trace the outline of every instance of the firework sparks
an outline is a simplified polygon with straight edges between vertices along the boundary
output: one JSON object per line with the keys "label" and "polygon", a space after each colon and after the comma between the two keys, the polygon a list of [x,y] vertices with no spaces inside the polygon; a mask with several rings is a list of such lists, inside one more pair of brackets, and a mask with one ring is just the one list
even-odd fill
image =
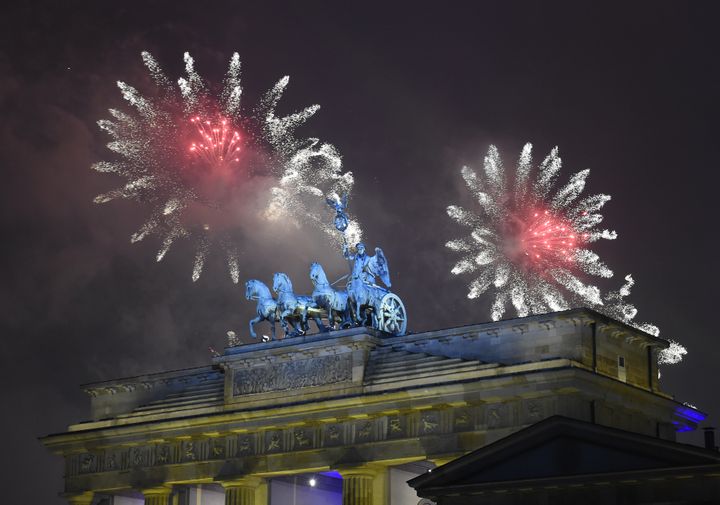
{"label": "firework sparks", "polygon": [[258,106],[248,113],[241,106],[240,59],[236,52],[232,57],[220,96],[214,96],[196,71],[194,59],[186,52],[184,56],[186,75],[173,84],[150,54],[143,51],[142,58],[157,88],[157,92],[147,97],[125,82],[117,82],[123,97],[134,109],[132,114],[110,109],[111,119],[97,122],[113,138],[107,147],[119,156],[117,161],[100,161],[92,167],[100,172],[117,174],[127,179],[123,186],[95,197],[95,203],[105,203],[119,198],[132,199],[150,205],[150,217],[130,239],[134,243],[153,235],[158,236],[161,244],[156,258],[160,262],[178,239],[190,239],[195,246],[192,279],[199,279],[211,248],[218,247],[225,252],[229,271],[234,283],[239,281],[239,245],[233,218],[247,213],[250,183],[254,177],[269,177],[276,182],[265,200],[270,201],[266,217],[290,216],[317,225],[335,238],[336,233],[325,225],[325,208],[310,201],[312,196],[321,202],[337,193],[348,194],[352,188],[352,174],[342,172],[341,158],[334,147],[314,139],[297,139],[294,131],[318,111],[319,106],[314,105],[286,116],[278,116],[275,110],[289,81],[288,76],[281,78],[266,94]]}
{"label": "firework sparks", "polygon": [[[362,233],[361,227],[355,219],[350,219],[347,229],[340,235],[328,217],[326,208],[324,207],[325,195],[337,200],[343,195],[350,194],[354,181],[351,172],[341,172],[341,159],[334,147],[327,144],[317,145],[315,138],[311,143],[297,152],[280,177],[277,185],[272,188],[272,197],[265,216],[272,220],[287,218],[295,221],[303,220],[323,231],[340,247],[343,243],[356,244],[361,241]],[[325,188],[319,187],[321,182],[325,184]]]}
{"label": "firework sparks", "polygon": [[231,131],[227,119],[222,119],[217,123],[213,123],[208,120],[203,121],[198,115],[191,119],[191,123],[196,126],[199,137],[198,142],[193,142],[188,150],[210,166],[221,166],[228,163],[239,162],[240,143],[240,134],[236,131]]}
{"label": "firework sparks", "polygon": [[[532,147],[529,143],[524,146],[514,174],[506,174],[498,150],[492,145],[484,161],[484,170],[481,175],[466,166],[462,170],[462,177],[480,206],[478,213],[453,205],[446,208],[450,217],[472,230],[468,237],[447,242],[446,247],[465,255],[450,271],[455,275],[472,273],[476,277],[470,282],[468,298],[476,298],[490,290],[496,291],[491,313],[492,320],[500,320],[510,304],[519,316],[568,309],[572,305],[585,305],[654,335],[660,334],[656,325],[634,321],[638,309],[626,300],[635,281],[629,275],[625,277],[626,283],[618,290],[603,294],[597,286],[584,283],[580,278],[587,275],[605,278],[613,277],[613,273],[588,246],[599,239],[615,239],[618,235],[613,231],[598,228],[604,217],[598,212],[610,199],[609,195],[594,195],[580,199],[590,170],[583,170],[571,176],[568,183],[555,190],[562,162],[555,147],[533,174]],[[670,348],[660,353],[659,364],[678,363],[687,351],[672,340]]]}
{"label": "firework sparks", "polygon": [[468,167],[462,168],[462,176],[480,205],[479,214],[453,205],[446,209],[451,218],[472,229],[469,237],[448,242],[446,247],[466,254],[452,269],[453,274],[476,273],[475,279],[471,282],[468,297],[475,298],[493,288],[497,291],[491,314],[493,320],[501,319],[510,303],[519,316],[568,308],[570,303],[579,301],[592,306],[602,305],[601,293],[597,287],[583,283],[580,279],[581,273],[610,278],[613,272],[586,246],[599,239],[615,239],[615,232],[596,228],[603,218],[597,211],[611,198],[606,195],[591,196],[578,201],[589,173],[587,169],[574,175],[566,185],[553,192],[561,164],[557,149],[553,149],[540,166],[537,175],[533,178],[531,145],[527,144],[523,149],[514,178],[507,177],[497,149],[492,145],[484,161],[484,174],[480,175]]}
{"label": "firework sparks", "polygon": [[683,357],[687,352],[686,348],[673,340],[669,340],[669,347],[660,351],[658,359],[658,363],[662,365],[665,364],[676,364],[682,361]]}

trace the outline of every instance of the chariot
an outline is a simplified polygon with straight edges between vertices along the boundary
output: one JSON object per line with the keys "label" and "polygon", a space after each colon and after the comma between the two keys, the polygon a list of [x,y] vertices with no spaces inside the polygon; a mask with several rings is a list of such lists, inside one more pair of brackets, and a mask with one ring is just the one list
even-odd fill
{"label": "chariot", "polygon": [[[356,326],[369,326],[377,330],[394,335],[404,335],[407,329],[407,313],[401,298],[389,290],[391,285],[387,260],[381,248],[375,248],[375,256],[367,255],[363,242],[357,243],[351,250],[344,233],[350,221],[345,213],[347,197],[326,200],[336,210],[335,223],[337,230],[343,233],[343,255],[351,264],[351,272],[331,284],[320,263],[312,263],[310,270],[310,276],[314,289],[311,295],[298,295],[294,293],[292,283],[288,275],[279,271],[273,275],[273,290],[277,295],[277,299],[273,297],[269,288],[259,280],[251,280],[246,283],[246,296],[248,300],[257,300],[256,317],[249,322],[250,334],[255,339],[254,325],[262,321],[270,321],[272,328],[272,338],[275,339],[275,322],[281,323],[286,335],[303,335],[309,330],[309,319],[314,320],[319,332]],[[337,290],[333,286],[344,279],[348,279],[344,290]],[[375,282],[379,278],[386,287],[382,287]]]}
{"label": "chariot", "polygon": [[390,290],[374,284],[359,284],[351,279],[345,290],[337,290],[332,287],[319,263],[313,263],[309,272],[315,289],[311,296],[294,294],[291,281],[285,273],[275,273],[273,280],[273,290],[278,294],[277,298],[273,297],[269,288],[259,280],[251,280],[246,283],[246,299],[257,301],[256,317],[249,322],[250,335],[255,339],[254,325],[264,320],[271,324],[272,338],[275,338],[275,323],[281,323],[287,337],[305,334],[310,330],[309,321],[312,319],[320,332],[358,326],[368,326],[380,331],[394,335],[404,335],[407,329],[407,313],[401,298]]}

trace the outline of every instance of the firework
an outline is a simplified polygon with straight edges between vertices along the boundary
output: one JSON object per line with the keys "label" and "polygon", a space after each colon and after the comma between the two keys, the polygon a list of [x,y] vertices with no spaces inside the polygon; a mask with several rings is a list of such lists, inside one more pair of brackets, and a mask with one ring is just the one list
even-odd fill
{"label": "firework", "polygon": [[118,155],[116,161],[102,161],[92,166],[97,171],[115,173],[127,179],[123,186],[95,197],[95,203],[104,203],[119,198],[131,199],[149,205],[149,218],[131,238],[134,243],[153,235],[158,236],[161,244],[156,257],[160,262],[178,239],[188,239],[196,246],[191,278],[199,279],[209,251],[218,245],[225,253],[230,273],[234,283],[239,281],[239,251],[241,244],[237,236],[238,220],[251,212],[248,207],[252,192],[260,186],[255,179],[275,181],[264,200],[270,203],[265,217],[288,216],[315,224],[335,237],[336,233],[321,224],[326,221],[325,209],[309,199],[350,193],[353,183],[352,174],[342,172],[341,158],[334,147],[314,139],[297,139],[295,130],[318,111],[319,105],[314,105],[287,116],[276,115],[276,107],[289,81],[287,75],[277,82],[254,109],[247,111],[241,105],[240,60],[237,52],[232,56],[222,90],[216,97],[196,71],[193,58],[186,52],[184,58],[186,75],[173,84],[150,54],[144,51],[141,56],[157,88],[155,92],[146,96],[125,82],[117,82],[123,97],[134,109],[131,113],[110,109],[112,119],[98,121],[99,126],[113,137],[107,148]]}
{"label": "firework", "polygon": [[[350,194],[354,181],[351,172],[341,172],[341,159],[335,148],[328,144],[319,145],[313,138],[311,144],[297,151],[289,163],[284,166],[284,170],[277,182],[271,189],[272,197],[264,215],[270,220],[287,219],[306,222],[326,233],[334,242],[336,246],[341,247],[343,243],[356,244],[361,241],[362,233],[359,223],[354,219],[350,219],[347,229],[341,235],[328,217],[324,204],[326,196],[339,201],[341,195]],[[323,183],[324,187],[319,186]]]}
{"label": "firework", "polygon": [[601,293],[597,287],[583,283],[578,275],[583,273],[607,278],[613,275],[611,270],[601,262],[598,256],[586,247],[598,239],[615,239],[616,232],[596,228],[603,218],[597,211],[611,198],[606,195],[590,196],[578,201],[589,172],[585,170],[573,175],[567,184],[553,191],[562,164],[556,147],[544,160],[535,175],[532,169],[531,144],[525,144],[514,177],[508,177],[496,148],[491,146],[484,161],[484,172],[481,176],[467,166],[462,169],[462,176],[480,205],[480,212],[476,213],[453,205],[446,208],[449,216],[472,230],[468,237],[448,242],[446,247],[466,254],[452,269],[453,274],[474,273],[475,277],[470,284],[468,298],[476,298],[493,287],[496,292],[491,314],[493,320],[500,320],[510,303],[519,316],[569,308],[570,302],[580,302],[593,306],[602,305]]}
{"label": "firework", "polygon": [[[597,286],[584,283],[580,277],[591,276],[609,279],[614,274],[588,246],[599,239],[615,239],[618,235],[613,231],[597,228],[604,218],[599,211],[611,197],[601,194],[580,198],[590,170],[584,170],[572,175],[566,184],[555,190],[562,162],[555,147],[534,173],[532,163],[532,147],[529,143],[524,146],[514,173],[506,173],[497,149],[491,146],[484,160],[484,170],[481,175],[466,166],[462,170],[462,177],[480,206],[478,213],[453,205],[446,208],[450,217],[471,229],[470,235],[461,239],[449,241],[446,246],[465,255],[452,269],[453,274],[474,274],[474,279],[470,282],[468,298],[476,298],[490,290],[496,291],[491,313],[492,320],[501,319],[510,304],[519,316],[567,309],[574,305],[584,305],[654,335],[660,334],[656,325],[634,321],[638,309],[626,300],[635,281],[629,274],[620,289],[603,294]],[[659,364],[678,363],[687,351],[679,344],[670,340],[672,346],[660,353]]]}
{"label": "firework", "polygon": [[659,354],[658,359],[658,363],[662,365],[665,364],[676,364],[683,360],[683,356],[687,354],[686,348],[673,340],[669,340],[670,345],[667,349],[663,349]]}
{"label": "firework", "polygon": [[205,163],[214,167],[220,167],[227,164],[238,163],[239,159],[241,146],[240,135],[237,131],[231,131],[227,119],[222,119],[217,123],[213,123],[208,120],[203,121],[198,115],[191,119],[191,123],[197,128],[199,138],[196,142],[192,142],[189,151],[194,154]]}

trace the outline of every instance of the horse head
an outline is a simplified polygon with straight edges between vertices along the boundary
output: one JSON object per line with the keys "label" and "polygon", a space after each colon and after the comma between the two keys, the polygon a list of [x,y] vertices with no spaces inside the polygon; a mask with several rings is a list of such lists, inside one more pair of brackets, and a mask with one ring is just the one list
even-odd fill
{"label": "horse head", "polygon": [[321,285],[325,285],[329,284],[325,273],[320,263],[315,262],[311,264],[310,273],[310,277],[312,282],[314,286]]}
{"label": "horse head", "polygon": [[292,293],[292,283],[286,273],[280,272],[276,272],[273,277],[273,290],[277,293],[284,292],[288,292]]}
{"label": "horse head", "polygon": [[251,300],[255,295],[255,286],[258,281],[254,279],[253,279],[246,281],[245,285],[246,289],[245,293],[246,299]]}
{"label": "horse head", "polygon": [[270,291],[264,283],[260,281],[255,279],[251,279],[245,283],[246,289],[245,295],[246,299],[250,300],[258,297],[263,298],[271,297]]}

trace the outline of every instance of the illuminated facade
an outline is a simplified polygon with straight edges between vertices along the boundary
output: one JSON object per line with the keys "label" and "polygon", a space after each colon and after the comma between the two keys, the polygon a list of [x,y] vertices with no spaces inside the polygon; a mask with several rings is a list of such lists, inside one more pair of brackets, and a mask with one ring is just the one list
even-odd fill
{"label": "illuminated facade", "polygon": [[91,384],[84,388],[91,398],[91,420],[70,426],[66,432],[47,436],[42,441],[51,451],[65,457],[65,495],[69,504],[158,505],[326,505],[416,505],[422,501],[406,481],[555,414],[673,441],[677,430],[695,429],[704,416],[662,392],[658,386],[657,353],[668,343],[587,309],[575,310],[394,337],[364,327],[228,348],[208,366]]}

